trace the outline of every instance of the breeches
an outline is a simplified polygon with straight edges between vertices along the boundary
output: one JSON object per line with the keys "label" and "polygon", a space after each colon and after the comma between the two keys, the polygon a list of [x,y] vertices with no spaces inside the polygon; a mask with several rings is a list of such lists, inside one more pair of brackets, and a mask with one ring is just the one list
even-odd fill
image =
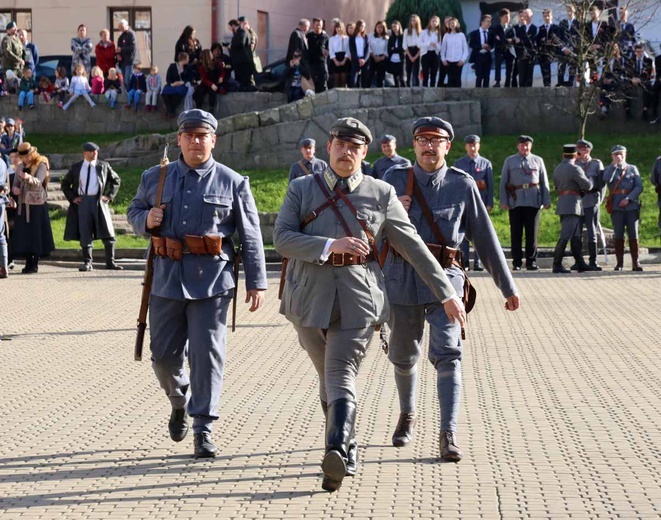
{"label": "breeches", "polygon": [[615,239],[624,239],[625,228],[629,239],[634,239],[638,238],[639,210],[633,211],[614,211],[611,215]]}

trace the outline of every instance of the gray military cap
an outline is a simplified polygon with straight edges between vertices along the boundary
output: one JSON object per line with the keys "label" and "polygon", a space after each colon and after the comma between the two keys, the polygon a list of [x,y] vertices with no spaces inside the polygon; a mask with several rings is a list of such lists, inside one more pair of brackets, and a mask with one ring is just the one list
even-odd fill
{"label": "gray military cap", "polygon": [[593,144],[591,142],[584,139],[582,139],[577,141],[576,145],[580,147],[584,147],[589,149],[590,150],[594,149],[593,148]]}
{"label": "gray military cap", "polygon": [[626,153],[627,151],[626,147],[622,145],[615,145],[611,150],[611,154],[619,153],[623,152]]}
{"label": "gray military cap", "polygon": [[415,121],[412,126],[412,133],[414,137],[418,135],[429,134],[445,137],[449,137],[450,142],[454,139],[454,131],[452,126],[449,122],[437,117],[424,117]]}
{"label": "gray military cap", "polygon": [[345,117],[335,121],[332,125],[329,132],[331,136],[352,142],[356,144],[370,144],[372,141],[372,135],[369,129],[360,121],[352,117]]}
{"label": "gray military cap", "polygon": [[180,132],[185,130],[201,128],[213,131],[215,133],[218,123],[215,117],[208,112],[198,109],[193,109],[182,112],[179,116],[177,121]]}
{"label": "gray military cap", "polygon": [[467,135],[464,139],[464,141],[466,144],[471,143],[479,143],[481,142],[481,138],[477,135],[473,134],[469,135]]}
{"label": "gray military cap", "polygon": [[82,145],[83,151],[90,152],[98,151],[99,150],[99,146],[92,142],[87,142]]}
{"label": "gray military cap", "polygon": [[314,146],[316,147],[316,141],[312,138],[304,138],[299,141],[298,147],[301,148],[305,147]]}
{"label": "gray military cap", "polygon": [[386,134],[381,137],[380,142],[381,144],[385,144],[391,142],[396,142],[396,138],[392,135],[388,134]]}
{"label": "gray military cap", "polygon": [[519,143],[523,143],[527,142],[534,143],[534,139],[530,136],[526,135],[520,135],[517,139],[517,144]]}

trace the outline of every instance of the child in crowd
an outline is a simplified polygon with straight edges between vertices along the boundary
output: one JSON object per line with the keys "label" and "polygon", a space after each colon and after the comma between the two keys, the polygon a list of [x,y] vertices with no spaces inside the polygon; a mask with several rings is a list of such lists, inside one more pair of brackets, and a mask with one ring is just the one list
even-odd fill
{"label": "child in crowd", "polygon": [[146,81],[147,90],[145,100],[145,111],[157,111],[158,100],[162,87],[162,79],[158,73],[159,69],[156,65],[152,65],[150,69],[150,73]]}
{"label": "child in crowd", "polygon": [[37,92],[37,88],[35,80],[32,76],[32,70],[28,67],[24,67],[22,77],[19,84],[18,111],[22,110],[23,107],[27,101],[30,109],[34,109],[34,93]]}
{"label": "child in crowd", "polygon": [[104,93],[104,80],[103,73],[100,67],[96,66],[91,69],[90,77],[91,75],[91,80],[90,84],[91,88],[91,93],[95,95],[100,95]]}
{"label": "child in crowd", "polygon": [[53,85],[50,80],[46,76],[42,76],[39,81],[38,93],[41,94],[42,98],[45,103],[49,103],[54,93],[55,89]]}
{"label": "child in crowd", "polygon": [[58,99],[58,107],[62,108],[65,99],[69,89],[69,81],[65,67],[61,66],[56,68],[55,75],[54,94]]}
{"label": "child in crowd", "polygon": [[129,87],[127,103],[124,108],[129,110],[133,104],[134,110],[137,111],[138,109],[141,94],[146,92],[146,80],[138,64],[133,66],[133,74],[129,81]]}
{"label": "child in crowd", "polygon": [[108,77],[106,78],[104,83],[105,97],[111,109],[114,109],[116,101],[118,95],[121,91],[122,80],[118,75],[116,68],[113,67],[108,70]]}
{"label": "child in crowd", "polygon": [[7,93],[12,94],[17,93],[19,86],[19,79],[15,73],[10,69],[5,72],[5,88]]}
{"label": "child in crowd", "polygon": [[81,96],[82,96],[87,100],[91,107],[95,106],[94,101],[89,96],[91,89],[87,77],[84,65],[79,64],[74,67],[74,74],[71,80],[69,91],[71,97],[67,103],[62,108],[66,111],[74,100]]}

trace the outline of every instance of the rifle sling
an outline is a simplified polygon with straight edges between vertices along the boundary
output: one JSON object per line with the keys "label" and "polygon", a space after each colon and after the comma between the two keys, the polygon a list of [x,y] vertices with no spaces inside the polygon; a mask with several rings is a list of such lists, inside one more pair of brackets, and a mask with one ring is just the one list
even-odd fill
{"label": "rifle sling", "polygon": [[[333,198],[322,180],[320,175],[314,175],[313,177],[317,183],[317,184],[326,198],[330,208],[333,210],[348,237],[354,237],[346,221],[337,206],[337,201]],[[336,186],[336,195],[339,190]]]}
{"label": "rifle sling", "polygon": [[298,163],[300,167],[306,175],[311,175],[311,173],[309,169],[307,168],[302,160],[299,160]]}

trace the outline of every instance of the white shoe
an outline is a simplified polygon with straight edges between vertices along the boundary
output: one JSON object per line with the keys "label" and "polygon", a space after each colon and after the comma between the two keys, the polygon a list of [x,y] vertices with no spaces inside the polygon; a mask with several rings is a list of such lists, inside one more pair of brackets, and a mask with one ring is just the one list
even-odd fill
{"label": "white shoe", "polygon": [[316,94],[313,90],[309,89],[305,91],[305,96],[313,98],[317,95]]}

